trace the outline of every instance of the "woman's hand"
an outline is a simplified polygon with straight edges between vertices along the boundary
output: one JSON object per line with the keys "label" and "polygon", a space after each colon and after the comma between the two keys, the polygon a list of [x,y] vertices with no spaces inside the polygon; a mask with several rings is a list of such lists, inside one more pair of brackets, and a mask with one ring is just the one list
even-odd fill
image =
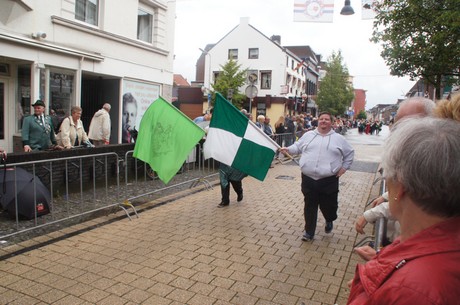
{"label": "woman's hand", "polygon": [[358,247],[354,249],[354,252],[360,256],[363,259],[367,261],[371,260],[372,258],[376,256],[377,252],[376,250],[369,246],[361,246],[363,247]]}
{"label": "woman's hand", "polygon": [[365,233],[364,230],[365,225],[366,227],[367,222],[364,216],[360,216],[355,223],[355,228],[358,233],[363,234]]}

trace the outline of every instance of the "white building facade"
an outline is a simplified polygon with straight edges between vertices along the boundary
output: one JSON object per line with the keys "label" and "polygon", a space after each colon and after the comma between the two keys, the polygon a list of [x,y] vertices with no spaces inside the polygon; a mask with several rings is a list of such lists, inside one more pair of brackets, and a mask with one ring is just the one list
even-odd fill
{"label": "white building facade", "polygon": [[[257,89],[257,95],[251,108],[258,113],[265,114],[267,106],[271,108],[271,103],[265,101],[272,101],[276,100],[279,105],[284,103],[284,107],[292,107],[294,111],[300,110],[292,102],[305,100],[310,96],[316,94],[316,86],[319,74],[317,68],[319,64],[318,60],[314,54],[301,54],[297,51],[302,47],[281,47],[279,35],[269,38],[249,24],[249,18],[241,18],[239,24],[214,45],[209,45],[203,54],[205,61],[203,85],[207,88],[211,88],[223,65],[230,59],[236,60],[242,69],[248,69],[248,75],[257,75],[257,81],[253,83]],[[247,86],[250,82],[238,90],[244,93]],[[200,60],[198,60],[197,69],[199,64]]]}
{"label": "white building facade", "polygon": [[20,137],[22,118],[34,112],[31,106],[38,98],[46,103],[46,113],[56,112],[60,116],[68,116],[72,106],[80,106],[83,110],[82,120],[87,130],[92,116],[106,101],[113,106],[110,113],[112,124],[111,143],[121,143],[123,116],[123,95],[130,92],[137,101],[136,119],[132,125],[138,126],[143,113],[151,103],[160,95],[170,100],[172,94],[173,76],[173,60],[175,12],[175,2],[159,0],[48,0],[44,1],[36,0],[1,0],[0,6],[0,146],[11,152],[21,148]]}

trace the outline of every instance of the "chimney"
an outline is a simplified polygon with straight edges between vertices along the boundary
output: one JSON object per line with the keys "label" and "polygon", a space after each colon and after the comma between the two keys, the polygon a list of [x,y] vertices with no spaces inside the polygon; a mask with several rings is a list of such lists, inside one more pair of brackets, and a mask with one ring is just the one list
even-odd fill
{"label": "chimney", "polygon": [[249,17],[240,17],[240,25],[248,25],[249,23]]}
{"label": "chimney", "polygon": [[272,35],[271,38],[271,40],[280,45],[281,45],[281,36],[279,35]]}

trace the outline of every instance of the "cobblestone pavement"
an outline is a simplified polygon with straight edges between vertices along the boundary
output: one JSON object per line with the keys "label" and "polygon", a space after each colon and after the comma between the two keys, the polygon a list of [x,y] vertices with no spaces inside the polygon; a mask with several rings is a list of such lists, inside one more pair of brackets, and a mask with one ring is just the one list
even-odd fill
{"label": "cobblestone pavement", "polygon": [[357,152],[357,166],[348,171],[340,180],[339,217],[331,234],[324,234],[324,219],[320,216],[314,242],[304,242],[300,239],[303,228],[303,199],[300,189],[300,169],[292,164],[275,164],[263,183],[250,177],[243,179],[244,200],[236,204],[236,195],[232,190],[230,207],[220,209],[216,207],[220,200],[220,188],[215,184],[213,189],[185,194],[173,194],[150,202],[139,216],[130,220],[121,213],[102,217],[0,249],[0,304],[187,304],[191,305],[218,304],[300,304],[345,304],[348,296],[347,281],[352,278],[358,258],[352,252],[353,246],[361,237],[354,231],[354,221],[363,211],[368,200],[378,194],[378,186],[373,186],[380,146],[354,145]]}

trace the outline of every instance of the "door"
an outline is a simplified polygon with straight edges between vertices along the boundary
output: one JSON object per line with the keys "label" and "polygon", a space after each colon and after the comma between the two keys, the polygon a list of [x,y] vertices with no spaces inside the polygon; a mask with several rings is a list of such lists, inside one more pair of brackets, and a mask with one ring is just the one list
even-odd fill
{"label": "door", "polygon": [[5,151],[10,152],[12,151],[9,146],[8,144],[9,144],[7,140],[8,128],[8,107],[7,103],[8,99],[8,84],[6,80],[0,79],[0,147],[4,149]]}

